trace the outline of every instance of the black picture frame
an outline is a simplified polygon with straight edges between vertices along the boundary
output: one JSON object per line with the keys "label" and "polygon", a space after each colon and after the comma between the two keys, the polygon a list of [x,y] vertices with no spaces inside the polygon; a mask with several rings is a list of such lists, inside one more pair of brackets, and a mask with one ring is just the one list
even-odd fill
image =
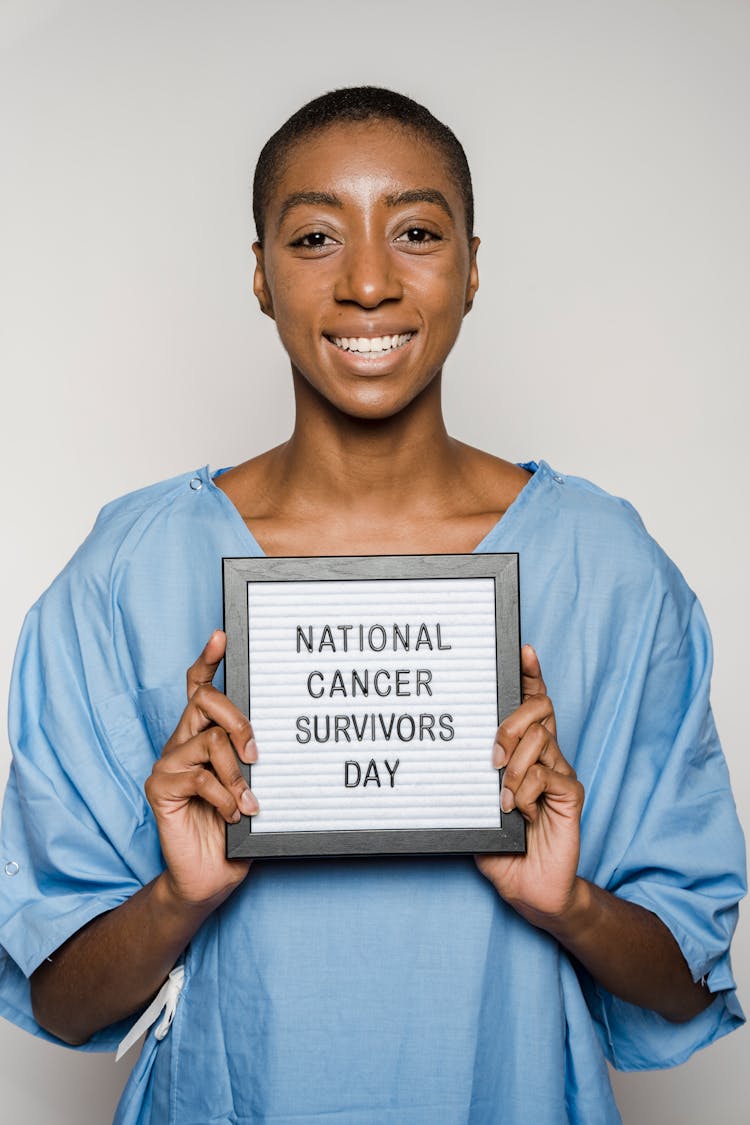
{"label": "black picture frame", "polygon": [[[225,690],[229,698],[252,720],[252,701],[250,697],[250,645],[248,586],[253,583],[335,582],[344,583],[359,580],[386,580],[492,578],[494,585],[494,608],[497,724],[520,704],[521,692],[518,555],[514,553],[479,553],[475,554],[307,557],[228,557],[223,559],[224,627],[226,633]],[[227,858],[298,857],[496,853],[521,853],[525,851],[525,824],[517,809],[506,815],[500,808],[499,799],[502,771],[498,771],[498,826],[379,829],[376,824],[370,829],[264,832],[253,832],[253,817],[242,816],[239,823],[227,825],[226,850]],[[243,774],[252,788],[252,766],[239,762]]]}

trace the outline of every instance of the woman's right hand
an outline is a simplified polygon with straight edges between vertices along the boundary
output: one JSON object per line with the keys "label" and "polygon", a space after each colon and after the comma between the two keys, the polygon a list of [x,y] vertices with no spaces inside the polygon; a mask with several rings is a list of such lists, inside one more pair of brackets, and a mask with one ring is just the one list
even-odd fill
{"label": "woman's right hand", "polygon": [[187,673],[187,706],[145,785],[145,792],[157,822],[169,889],[180,904],[212,910],[223,902],[248,873],[250,861],[225,859],[225,824],[238,822],[241,814],[252,815],[258,811],[257,802],[240,771],[234,751],[246,764],[257,761],[257,751],[250,722],[211,682],[225,653],[226,635],[217,629]]}

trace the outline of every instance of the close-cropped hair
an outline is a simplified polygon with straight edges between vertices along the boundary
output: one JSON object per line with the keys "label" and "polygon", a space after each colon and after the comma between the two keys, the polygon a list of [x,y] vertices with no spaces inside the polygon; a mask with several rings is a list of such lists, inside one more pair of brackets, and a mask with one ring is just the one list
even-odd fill
{"label": "close-cropped hair", "polygon": [[258,242],[263,245],[266,214],[271,198],[298,141],[337,124],[373,121],[391,121],[417,134],[440,150],[462,197],[468,239],[473,238],[474,204],[471,175],[464,149],[452,130],[438,119],[425,107],[407,96],[385,88],[370,86],[340,88],[319,96],[301,107],[272,135],[261,150],[255,170],[253,185],[253,210]]}

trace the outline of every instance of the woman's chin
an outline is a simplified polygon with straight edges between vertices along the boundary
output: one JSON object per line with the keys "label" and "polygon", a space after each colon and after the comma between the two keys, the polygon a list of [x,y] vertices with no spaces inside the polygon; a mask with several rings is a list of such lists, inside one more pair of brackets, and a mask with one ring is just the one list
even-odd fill
{"label": "woman's chin", "polygon": [[422,386],[399,386],[395,380],[366,378],[349,381],[344,385],[323,385],[314,383],[302,374],[301,382],[310,390],[321,405],[325,404],[339,414],[354,419],[373,422],[389,420],[409,409],[417,400],[421,400],[426,392],[435,381],[435,376]]}

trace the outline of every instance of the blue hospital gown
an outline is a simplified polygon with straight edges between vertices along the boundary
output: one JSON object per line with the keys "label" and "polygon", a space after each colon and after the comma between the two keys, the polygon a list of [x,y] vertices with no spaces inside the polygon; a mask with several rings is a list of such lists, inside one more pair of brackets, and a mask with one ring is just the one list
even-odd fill
{"label": "blue hospital gown", "polygon": [[[255,862],[245,883],[198,931],[185,956],[185,982],[171,1029],[160,1043],[149,1033],[117,1113],[119,1123],[326,1125],[506,1125],[617,1122],[605,1061],[626,1069],[670,1066],[742,1023],[727,951],[744,885],[742,838],[709,707],[710,639],[701,609],[679,573],[645,531],[634,509],[582,480],[560,476],[540,462],[523,492],[477,550],[520,552],[522,638],[535,644],[557,713],[560,745],[586,787],[579,874],[658,914],[674,933],[695,979],[705,978],[716,997],[706,1012],[679,1026],[611,996],[575,967],[553,939],[527,924],[504,904],[468,857]],[[17,655],[9,717],[15,755],[5,802],[0,858],[12,875],[0,875],[0,1012],[41,1036],[30,1012],[27,977],[46,956],[97,914],[120,904],[161,870],[159,843],[142,785],[184,707],[184,673],[222,618],[221,557],[262,554],[234,507],[204,469],[134,493],[105,507],[88,539],[27,617]],[[110,1050],[133,1021],[100,1032],[86,1048]]]}

